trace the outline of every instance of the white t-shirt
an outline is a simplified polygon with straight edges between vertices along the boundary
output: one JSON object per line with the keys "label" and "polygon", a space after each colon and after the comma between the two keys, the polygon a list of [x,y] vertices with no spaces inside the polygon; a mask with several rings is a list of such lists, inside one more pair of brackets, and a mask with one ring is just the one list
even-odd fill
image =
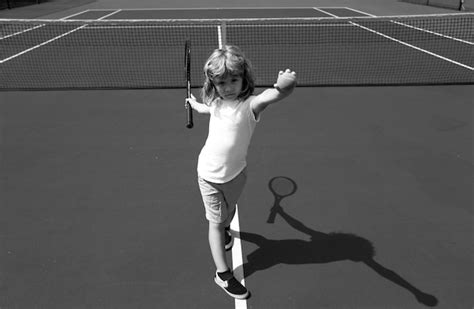
{"label": "white t-shirt", "polygon": [[250,107],[250,103],[256,96],[250,96],[246,101],[227,101],[220,99],[213,102],[210,107],[209,133],[205,144],[199,156],[197,169],[199,176],[208,181],[216,183],[224,183],[229,181],[236,177],[247,165],[246,160],[248,148],[257,122],[260,120],[256,117]]}

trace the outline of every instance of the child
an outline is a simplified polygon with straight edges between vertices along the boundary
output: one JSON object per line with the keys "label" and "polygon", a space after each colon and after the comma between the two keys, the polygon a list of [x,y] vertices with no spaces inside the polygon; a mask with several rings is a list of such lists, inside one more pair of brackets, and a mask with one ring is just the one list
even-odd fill
{"label": "child", "polygon": [[284,72],[280,72],[274,88],[267,89],[258,95],[253,95],[254,87],[254,79],[250,63],[245,57],[239,48],[235,46],[225,46],[224,48],[215,50],[204,65],[205,80],[202,92],[202,99],[205,104],[197,102],[194,96],[186,101],[199,113],[210,114],[209,131],[206,142],[199,155],[197,171],[199,185],[206,213],[206,217],[209,222],[209,242],[212,256],[216,266],[215,282],[231,296],[238,299],[244,299],[248,297],[249,291],[235,279],[228,266],[225,251],[232,247],[233,240],[229,227],[235,213],[237,201],[242,191],[246,181],[246,157],[248,148],[253,132],[262,112],[267,106],[284,98],[292,92],[296,83],[296,74],[288,69]]}

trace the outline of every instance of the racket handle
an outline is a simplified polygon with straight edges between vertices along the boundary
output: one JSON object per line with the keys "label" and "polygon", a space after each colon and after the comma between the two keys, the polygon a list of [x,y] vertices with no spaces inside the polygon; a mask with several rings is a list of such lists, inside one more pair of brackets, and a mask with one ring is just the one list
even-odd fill
{"label": "racket handle", "polygon": [[273,207],[271,210],[270,214],[267,220],[267,223],[269,223],[273,224],[275,222],[276,214],[277,216],[277,211],[276,207]]}
{"label": "racket handle", "polygon": [[193,128],[193,113],[192,108],[189,103],[186,103],[186,127],[189,129]]}

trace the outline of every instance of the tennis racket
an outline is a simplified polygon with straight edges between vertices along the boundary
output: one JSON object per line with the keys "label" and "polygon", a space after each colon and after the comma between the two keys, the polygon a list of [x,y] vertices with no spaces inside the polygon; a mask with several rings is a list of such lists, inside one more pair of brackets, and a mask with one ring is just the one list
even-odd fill
{"label": "tennis racket", "polygon": [[[186,81],[187,89],[187,99],[191,98],[191,43],[189,39],[187,39],[185,45],[185,65],[184,65]],[[190,105],[187,101],[185,105],[186,111],[186,127],[188,128],[192,128],[193,126],[193,113],[191,105]]]}
{"label": "tennis racket", "polygon": [[267,223],[274,223],[276,216],[278,212],[278,208],[281,207],[280,203],[282,199],[291,195],[295,193],[297,189],[296,183],[291,179],[287,177],[283,176],[278,176],[271,179],[269,183],[269,190],[273,193],[274,197],[274,204],[271,209],[270,214],[267,220]]}

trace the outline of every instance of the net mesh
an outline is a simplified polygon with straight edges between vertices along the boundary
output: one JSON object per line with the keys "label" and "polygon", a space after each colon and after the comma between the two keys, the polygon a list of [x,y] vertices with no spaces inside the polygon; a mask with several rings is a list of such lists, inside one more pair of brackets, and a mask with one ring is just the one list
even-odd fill
{"label": "net mesh", "polygon": [[195,20],[0,20],[0,89],[5,90],[174,88],[185,87],[186,83],[183,65],[184,43],[187,38],[191,39],[192,49],[192,83],[195,88],[202,85],[202,66],[211,52],[225,42],[239,46],[251,61],[255,72],[257,86],[272,86],[280,69],[290,68],[298,72],[298,86],[406,85],[467,84],[474,83],[474,13],[451,15],[359,18]]}

